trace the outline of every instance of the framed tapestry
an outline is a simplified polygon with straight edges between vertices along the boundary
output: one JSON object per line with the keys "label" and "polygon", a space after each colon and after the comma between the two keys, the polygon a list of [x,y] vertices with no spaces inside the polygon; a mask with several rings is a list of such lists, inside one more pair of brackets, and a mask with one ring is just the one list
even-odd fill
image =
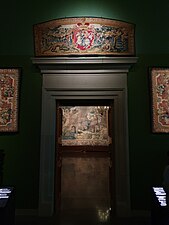
{"label": "framed tapestry", "polygon": [[169,133],[169,66],[168,68],[164,68],[154,67],[150,69],[151,89],[152,97],[151,95],[152,101],[152,131],[155,133]]}
{"label": "framed tapestry", "polygon": [[84,145],[90,146],[88,145],[97,146],[107,146],[111,143],[111,138],[109,136],[108,120],[108,116],[109,106],[63,106],[61,107],[62,113],[62,135],[61,142],[62,146],[86,146]]}
{"label": "framed tapestry", "polygon": [[127,22],[109,19],[104,18],[90,17],[75,17],[71,18],[65,18],[57,19],[34,25],[34,36],[35,56],[50,56],[85,55],[113,55],[130,56],[135,55],[135,25]]}
{"label": "framed tapestry", "polygon": [[20,68],[0,68],[0,132],[17,132],[18,130],[18,106],[19,88],[20,72],[21,72]]}

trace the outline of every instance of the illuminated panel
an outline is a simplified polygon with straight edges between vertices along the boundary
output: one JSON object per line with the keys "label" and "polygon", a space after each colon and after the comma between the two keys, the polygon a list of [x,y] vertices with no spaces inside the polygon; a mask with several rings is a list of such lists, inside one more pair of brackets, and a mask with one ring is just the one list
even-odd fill
{"label": "illuminated panel", "polygon": [[164,207],[165,206],[167,206],[166,197],[166,193],[162,187],[153,187],[154,192],[157,198],[160,205]]}
{"label": "illuminated panel", "polygon": [[9,188],[3,188],[1,189],[0,190],[0,199],[5,199],[9,198],[9,193],[10,195],[11,191]]}

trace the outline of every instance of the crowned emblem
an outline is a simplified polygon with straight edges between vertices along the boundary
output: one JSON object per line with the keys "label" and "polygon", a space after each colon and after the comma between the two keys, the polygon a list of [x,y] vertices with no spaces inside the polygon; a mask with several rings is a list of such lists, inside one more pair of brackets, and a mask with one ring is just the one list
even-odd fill
{"label": "crowned emblem", "polygon": [[73,37],[74,43],[74,44],[77,49],[84,50],[90,49],[93,44],[94,40],[94,28],[88,23],[83,23],[85,24],[79,23],[78,23],[75,28],[73,34],[74,32],[74,39]]}

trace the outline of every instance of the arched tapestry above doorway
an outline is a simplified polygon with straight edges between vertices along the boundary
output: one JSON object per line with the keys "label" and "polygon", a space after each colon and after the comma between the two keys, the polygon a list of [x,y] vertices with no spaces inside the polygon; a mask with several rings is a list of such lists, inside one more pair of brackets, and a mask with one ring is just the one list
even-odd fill
{"label": "arched tapestry above doorway", "polygon": [[72,18],[65,18],[52,20],[47,22],[41,23],[34,25],[34,33],[35,55],[38,56],[47,56],[86,55],[93,55],[134,56],[135,54],[135,47],[134,32],[135,28],[134,24],[129,23],[122,21],[115,20],[102,18],[88,17],[74,17]]}

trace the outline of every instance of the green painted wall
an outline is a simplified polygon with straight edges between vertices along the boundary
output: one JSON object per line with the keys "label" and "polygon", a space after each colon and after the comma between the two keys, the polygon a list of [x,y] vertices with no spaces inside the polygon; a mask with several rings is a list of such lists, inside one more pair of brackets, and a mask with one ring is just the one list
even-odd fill
{"label": "green painted wall", "polygon": [[136,53],[139,58],[138,63],[131,70],[128,76],[129,126],[130,175],[131,183],[131,201],[133,209],[150,209],[150,189],[152,185],[160,185],[162,180],[162,172],[166,161],[165,157],[169,147],[169,134],[152,134],[150,120],[151,116],[148,77],[148,66],[169,66],[169,33],[168,29],[169,13],[169,1],[163,0],[163,4],[154,1],[141,0],[143,1],[131,0],[122,1],[116,0],[85,0],[81,1],[77,0],[48,0],[24,1],[18,0],[16,1],[4,1],[1,3],[0,24],[1,29],[0,36],[0,66],[14,66],[22,67],[21,91],[20,93],[19,132],[16,134],[0,134],[0,149],[4,149],[6,154],[4,172],[4,185],[15,185],[17,194],[16,203],[17,208],[38,208],[38,185],[39,171],[40,123],[41,101],[41,77],[38,69],[33,66],[30,59],[34,54],[32,25],[37,23],[62,17],[77,16],[96,16],[122,20],[136,24]]}

